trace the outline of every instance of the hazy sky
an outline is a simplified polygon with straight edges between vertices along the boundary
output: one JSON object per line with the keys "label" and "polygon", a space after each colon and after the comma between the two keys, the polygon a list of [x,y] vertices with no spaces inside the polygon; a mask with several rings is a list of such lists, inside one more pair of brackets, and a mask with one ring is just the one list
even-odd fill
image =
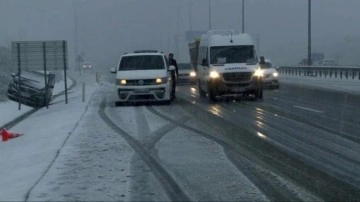
{"label": "hazy sky", "polygon": [[[189,62],[185,32],[190,29],[203,31],[209,29],[209,0],[63,0],[0,0],[0,43],[7,46],[14,40],[68,40],[69,59],[70,65],[74,65],[74,43],[75,33],[74,28],[77,24],[78,36],[78,50],[84,54],[86,60],[99,67],[109,68],[115,65],[122,53],[140,49],[155,49],[167,52],[174,52],[179,62]],[[245,31],[252,35],[255,42],[259,42],[260,54],[272,60],[278,64],[296,64],[307,55],[307,0],[245,0]],[[339,59],[341,63],[354,64],[360,64],[360,27],[358,23],[360,19],[360,0],[312,0],[312,50],[316,52],[324,52],[327,57]],[[241,32],[241,0],[211,0],[211,29],[235,29]],[[77,17],[77,23],[75,23],[74,13]]]}

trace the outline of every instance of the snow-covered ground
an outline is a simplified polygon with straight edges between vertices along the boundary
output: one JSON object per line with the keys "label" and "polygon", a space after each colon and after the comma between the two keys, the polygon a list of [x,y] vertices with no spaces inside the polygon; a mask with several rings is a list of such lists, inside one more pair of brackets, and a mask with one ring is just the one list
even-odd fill
{"label": "snow-covered ground", "polygon": [[[78,123],[83,117],[91,100],[91,96],[98,86],[95,82],[87,82],[85,97],[85,102],[82,102],[82,89],[80,84],[68,92],[68,104],[65,104],[65,95],[62,95],[51,101],[58,104],[51,105],[48,109],[43,108],[9,130],[9,131],[23,133],[23,136],[0,143],[0,169],[4,172],[0,172],[0,201],[20,201],[25,200],[27,194],[49,167],[50,164],[59,153],[66,141],[74,130],[82,131],[78,127]],[[0,104],[0,108],[1,114],[0,118],[1,124],[7,123],[16,117],[33,109],[22,104],[21,110],[18,110],[16,102],[9,101]],[[64,82],[57,82],[54,90],[54,94],[58,93],[64,90]],[[71,80],[69,80],[68,86],[71,86]]]}
{"label": "snow-covered ground", "polygon": [[[26,106],[28,105],[21,105],[21,109],[20,110],[18,109],[19,105],[17,102],[9,101],[5,102],[0,102],[0,109],[1,113],[0,120],[0,126],[4,125],[10,121],[34,108],[31,107]],[[57,82],[56,82],[53,90],[53,94],[56,95],[64,91],[64,81],[59,81]],[[74,82],[70,79],[68,79],[68,86],[71,86],[73,83]]]}
{"label": "snow-covered ground", "polygon": [[[89,114],[97,113],[96,100],[102,98],[92,97],[98,88],[94,75],[89,75],[86,79],[86,100],[82,103],[82,87],[78,85],[69,92],[69,103],[65,104],[65,96],[60,96],[51,102],[56,103],[48,108],[43,108],[22,122],[13,127],[10,131],[24,133],[24,136],[0,143],[0,201],[47,200],[54,200],[48,197],[47,193],[52,192],[52,196],[63,193],[58,189],[63,189],[57,178],[58,174],[67,171],[68,175],[64,175],[60,181],[67,181],[76,182],[76,177],[82,174],[83,180],[73,186],[84,191],[76,196],[59,195],[56,199],[61,200],[73,199],[77,197],[82,200],[85,194],[89,200],[111,200],[121,197],[125,200],[129,200],[127,192],[129,184],[126,178],[130,175],[128,166],[133,152],[123,139],[119,138],[115,143],[113,138],[109,138],[112,129],[104,128],[104,124],[99,124],[101,119],[90,120],[86,122],[94,122],[92,126],[82,124],[83,120],[95,118]],[[291,83],[332,89],[354,93],[360,93],[360,80],[354,80],[327,79],[311,77],[282,76],[280,82],[285,83]],[[94,162],[90,158],[84,163],[79,156],[87,154],[80,153],[70,161],[68,157],[77,152],[77,146],[86,148],[88,141],[99,141],[99,148],[91,148],[90,152],[97,152],[101,155],[105,152],[110,152],[114,154],[114,161]],[[17,103],[9,101],[0,104],[0,125],[7,123],[16,117],[32,109],[23,105],[21,111],[17,109]],[[88,189],[89,183],[93,186],[91,190],[96,190],[103,193],[114,193],[114,190],[119,190],[119,196],[107,195],[107,198],[96,198],[96,192],[91,193]],[[79,173],[73,169],[74,165],[80,166],[85,169],[90,166],[89,172]],[[63,81],[55,85],[55,94],[62,91],[64,87]],[[102,184],[103,181],[113,182],[113,186]],[[112,170],[108,170],[102,174],[103,169],[116,168]],[[48,186],[56,188],[48,191]],[[69,141],[74,142],[73,144],[65,144]],[[46,175],[46,180],[40,181]],[[118,144],[113,148],[111,144]]]}

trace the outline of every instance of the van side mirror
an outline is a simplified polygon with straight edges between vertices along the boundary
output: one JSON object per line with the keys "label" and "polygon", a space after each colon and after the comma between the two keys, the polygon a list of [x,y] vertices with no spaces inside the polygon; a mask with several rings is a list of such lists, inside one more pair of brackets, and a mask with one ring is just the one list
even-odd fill
{"label": "van side mirror", "polygon": [[172,71],[176,69],[175,66],[171,65],[169,67],[169,71]]}
{"label": "van side mirror", "polygon": [[209,66],[209,64],[206,58],[202,59],[202,66]]}
{"label": "van side mirror", "polygon": [[111,68],[110,71],[112,73],[116,73],[116,68]]}

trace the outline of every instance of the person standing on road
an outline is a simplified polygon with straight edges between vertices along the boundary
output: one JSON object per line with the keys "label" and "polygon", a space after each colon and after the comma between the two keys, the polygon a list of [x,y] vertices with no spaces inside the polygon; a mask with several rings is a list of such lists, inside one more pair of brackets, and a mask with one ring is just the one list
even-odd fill
{"label": "person standing on road", "polygon": [[266,64],[265,60],[265,57],[264,56],[260,56],[260,59],[259,64],[262,70],[263,68],[264,70],[263,66],[264,68]]}
{"label": "person standing on road", "polygon": [[172,57],[174,56],[173,53],[170,53],[169,56],[169,66],[171,66],[171,65],[175,67],[175,73],[173,70],[171,74],[173,82],[172,90],[172,94],[171,96],[172,98],[176,98],[175,92],[176,86],[176,79],[178,76],[178,70],[177,61]]}

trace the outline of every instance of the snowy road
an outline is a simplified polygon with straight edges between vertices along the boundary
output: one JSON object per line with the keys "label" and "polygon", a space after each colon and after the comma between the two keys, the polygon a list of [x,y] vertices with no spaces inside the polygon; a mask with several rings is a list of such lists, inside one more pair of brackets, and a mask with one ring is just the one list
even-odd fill
{"label": "snowy road", "polygon": [[[52,162],[50,158],[44,158],[41,175],[32,177],[31,182],[19,184],[28,195],[23,199],[31,201],[47,200],[66,201],[116,201],[121,200],[150,201],[182,201],[187,200],[204,201],[267,201],[280,200],[285,201],[360,200],[360,132],[360,123],[356,115],[360,110],[358,95],[347,94],[308,87],[285,84],[278,90],[266,91],[264,101],[242,100],[223,100],[212,104],[205,98],[199,97],[195,87],[186,85],[178,86],[177,99],[170,105],[144,105],[115,107],[114,86],[107,82],[93,90],[85,111],[76,115],[79,119],[68,135],[59,133],[58,140],[65,139],[64,144],[52,142],[52,147],[61,148]],[[13,199],[20,200],[24,194],[7,193],[8,198],[2,198],[0,190],[0,199]],[[28,120],[35,124],[35,117],[46,118],[43,111]],[[29,127],[25,120],[20,128]],[[7,144],[17,144],[18,139]],[[49,109],[57,110],[56,104]],[[74,90],[73,96],[78,96]]]}

